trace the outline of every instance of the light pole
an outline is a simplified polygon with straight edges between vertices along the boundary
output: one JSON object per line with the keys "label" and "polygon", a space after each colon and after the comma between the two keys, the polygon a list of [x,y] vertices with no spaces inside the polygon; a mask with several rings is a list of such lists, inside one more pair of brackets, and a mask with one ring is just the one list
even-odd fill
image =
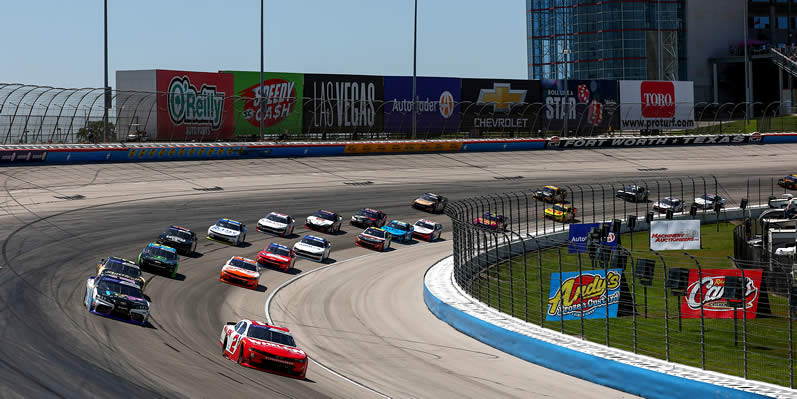
{"label": "light pole", "polygon": [[745,112],[745,132],[749,121],[749,116],[751,104],[750,92],[749,87],[749,80],[748,51],[748,5],[745,1],[744,10],[743,37],[744,53],[744,70],[745,78],[744,76],[745,88],[745,99],[746,103]]}
{"label": "light pole", "polygon": [[568,91],[568,59],[571,52],[570,49],[563,49],[562,53],[564,57],[565,68],[564,77],[564,112],[563,131],[563,136],[568,137],[569,108],[570,99]]}
{"label": "light pole", "polygon": [[103,128],[103,141],[107,139],[109,132],[108,120],[109,116],[109,111],[111,99],[108,78],[108,5],[108,1],[104,0],[104,89],[103,93],[104,99]]}
{"label": "light pole", "polygon": [[411,139],[417,139],[417,122],[416,118],[417,106],[417,89],[416,85],[417,71],[417,18],[418,0],[415,0],[414,15],[414,24],[413,47],[413,67],[412,90],[412,132]]}
{"label": "light pole", "polygon": [[[265,102],[263,97],[264,85],[264,13],[264,0],[260,0],[260,39],[261,37],[260,46],[260,80],[259,103],[259,133],[261,141],[265,141],[264,132],[264,113]],[[257,120],[257,113],[256,118]]]}

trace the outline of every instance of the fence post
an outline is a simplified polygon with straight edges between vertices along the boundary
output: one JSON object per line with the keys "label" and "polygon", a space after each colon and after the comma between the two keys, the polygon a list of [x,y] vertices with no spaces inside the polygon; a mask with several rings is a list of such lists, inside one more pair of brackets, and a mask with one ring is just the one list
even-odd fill
{"label": "fence post", "polygon": [[[580,336],[583,341],[584,337],[584,325],[583,302],[583,290],[579,288],[579,300],[580,308],[579,306],[580,324]],[[583,277],[582,273],[583,269],[582,262],[581,251],[577,252],[578,260],[578,276],[579,282],[578,286],[583,288]]]}
{"label": "fence post", "polygon": [[[670,362],[670,350],[669,327],[669,319],[668,304],[669,300],[668,291],[665,283],[663,292],[664,290],[665,303],[664,301],[665,309],[665,341],[666,361]],[[661,260],[662,264],[665,281],[668,277],[666,262],[663,256],[658,252],[652,249],[648,249],[653,253]],[[680,306],[680,302],[678,305]]]}
{"label": "fence post", "polygon": [[541,250],[539,243],[539,239],[536,237],[532,238],[537,246],[538,264],[539,275],[538,278],[539,285],[540,307],[540,326],[544,328],[544,324],[546,316],[545,304],[543,286],[543,272]]}
{"label": "fence post", "polygon": [[705,349],[705,335],[704,304],[705,300],[704,295],[702,288],[702,268],[698,260],[693,256],[687,252],[684,252],[684,254],[693,260],[696,264],[698,268],[698,289],[700,293],[700,301],[701,337],[701,366],[704,371],[705,369],[705,360],[706,356]]}
{"label": "fence post", "polygon": [[[609,310],[609,306],[608,285],[605,294],[606,294],[605,309],[605,319],[606,337],[605,341],[607,347],[610,347],[610,331]],[[610,262],[604,262],[604,278],[608,278],[608,267]],[[607,249],[609,246],[604,246],[603,250]],[[619,300],[618,302],[618,308],[619,306]],[[610,259],[611,262],[611,256]]]}
{"label": "fence post", "polygon": [[[632,253],[628,249],[624,247],[619,248],[624,251],[629,258],[631,262],[632,273],[631,276],[631,284],[632,306],[632,313],[633,335],[633,349],[634,353],[637,353],[637,327],[636,306],[635,283],[635,276],[636,276],[634,259]],[[618,303],[619,306],[619,300]]]}
{"label": "fence post", "polygon": [[[747,287],[747,281],[743,267],[740,267],[734,258],[730,256],[727,257],[736,265],[736,268],[740,270],[742,277],[742,281],[744,282],[743,289],[743,301],[742,305],[743,321],[743,368],[744,378],[747,379],[748,377],[748,364],[747,341],[747,320],[746,316],[747,310],[747,301],[746,297]],[[736,311],[734,308],[734,312]]]}
{"label": "fence post", "polygon": [[558,260],[559,282],[559,290],[560,300],[559,304],[560,314],[560,332],[564,334],[564,312],[563,301],[561,301],[562,296],[563,282],[563,273],[561,251],[561,246],[557,245]]}

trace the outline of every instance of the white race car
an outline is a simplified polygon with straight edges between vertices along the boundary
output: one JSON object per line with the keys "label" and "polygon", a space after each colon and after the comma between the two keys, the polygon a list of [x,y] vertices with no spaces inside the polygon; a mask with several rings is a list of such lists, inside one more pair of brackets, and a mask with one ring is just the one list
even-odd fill
{"label": "white race car", "polygon": [[695,202],[699,208],[709,210],[714,209],[716,203],[720,204],[720,207],[725,207],[726,199],[719,195],[711,194],[703,194],[695,199]]}
{"label": "white race car", "polygon": [[293,234],[295,226],[295,221],[291,216],[274,212],[271,212],[265,217],[259,220],[256,226],[256,230],[263,232],[267,232],[279,235],[285,237]]}
{"label": "white race car", "polygon": [[442,230],[442,225],[433,221],[424,219],[419,219],[414,225],[413,237],[415,237],[430,242],[435,241],[440,238]]}
{"label": "white race car", "polygon": [[328,258],[331,250],[331,243],[323,237],[318,237],[310,235],[307,235],[293,246],[293,250],[296,255],[312,259],[317,261],[322,262]]}
{"label": "white race car", "polygon": [[218,220],[215,224],[209,227],[207,234],[210,239],[228,242],[238,246],[242,245],[245,241],[246,237],[246,226],[240,222],[224,218]]}
{"label": "white race car", "polygon": [[675,213],[683,211],[684,207],[683,201],[679,199],[672,197],[664,197],[661,201],[653,203],[652,208],[659,212],[664,213],[671,209]]}
{"label": "white race car", "polygon": [[330,233],[339,232],[342,224],[342,217],[339,215],[333,212],[325,210],[318,210],[315,214],[306,218],[306,227],[311,229],[323,231]]}

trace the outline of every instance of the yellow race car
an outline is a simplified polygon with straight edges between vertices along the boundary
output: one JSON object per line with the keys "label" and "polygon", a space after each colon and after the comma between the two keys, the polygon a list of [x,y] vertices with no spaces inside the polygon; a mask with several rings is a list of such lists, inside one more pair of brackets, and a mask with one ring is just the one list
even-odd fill
{"label": "yellow race car", "polygon": [[557,203],[564,201],[567,197],[567,191],[564,189],[555,186],[547,185],[533,192],[532,197],[533,199],[546,202]]}
{"label": "yellow race car", "polygon": [[545,209],[544,216],[546,217],[562,223],[573,222],[576,216],[577,209],[566,204],[560,203],[556,203],[551,207]]}

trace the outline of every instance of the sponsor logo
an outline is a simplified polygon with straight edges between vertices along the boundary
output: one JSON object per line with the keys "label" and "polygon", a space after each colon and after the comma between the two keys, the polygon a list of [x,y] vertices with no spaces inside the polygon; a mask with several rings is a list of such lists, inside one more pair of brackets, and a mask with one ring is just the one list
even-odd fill
{"label": "sponsor logo", "polygon": [[[725,287],[725,276],[704,276],[701,282],[695,281],[690,284],[687,289],[687,295],[685,298],[685,302],[689,309],[694,310],[700,310],[702,301],[704,312],[724,312],[734,309],[728,305],[727,300],[722,299]],[[746,309],[753,307],[754,303],[758,298],[759,294],[759,289],[752,278],[745,277],[746,282],[744,296]]]}
{"label": "sponsor logo", "polygon": [[446,119],[450,118],[452,115],[455,107],[453,95],[447,90],[442,92],[439,101],[439,111],[442,117]]}
{"label": "sponsor logo", "polygon": [[[453,95],[448,91],[444,91],[441,95],[438,101],[434,101],[428,98],[424,99],[418,99],[416,106],[417,112],[439,112],[443,118],[447,119],[452,116],[455,105]],[[408,113],[412,112],[412,100],[400,100],[395,97],[392,101],[392,105],[390,108],[390,112]]]}
{"label": "sponsor logo", "polygon": [[[565,148],[628,147],[648,146],[693,145],[732,144],[745,144],[750,143],[751,136],[739,135],[717,135],[715,136],[668,137],[647,137],[600,139],[571,139],[567,138],[559,139],[558,147]],[[551,143],[553,137],[549,141],[548,147],[555,147]]]}
{"label": "sponsor logo", "polygon": [[[283,79],[276,78],[264,81],[262,93],[261,88],[259,83],[252,86],[244,90],[241,95],[248,98],[243,107],[242,115],[248,122],[254,126],[259,127],[262,122],[264,127],[274,126],[290,115],[293,110],[297,100],[297,95],[295,86],[295,82],[287,81]],[[261,108],[261,100],[265,100],[264,103]]]}
{"label": "sponsor logo", "polygon": [[673,82],[643,81],[640,88],[641,97],[641,113],[644,118],[673,118],[675,115],[675,90]]}
{"label": "sponsor logo", "polygon": [[762,137],[761,133],[757,132],[753,133],[752,133],[749,139],[749,142],[752,143],[761,143],[762,141]]}
{"label": "sponsor logo", "polygon": [[687,230],[680,233],[667,234],[655,233],[651,234],[651,239],[653,242],[660,243],[685,242],[700,242],[700,232],[693,230]]}
{"label": "sponsor logo", "polygon": [[561,141],[559,137],[558,136],[554,136],[550,138],[547,145],[550,148],[559,148],[560,142]]}
{"label": "sponsor logo", "polygon": [[[494,112],[510,112],[512,105],[523,103],[525,100],[527,90],[515,90],[511,89],[511,84],[507,83],[494,83],[493,89],[481,89],[476,103],[483,104],[492,104]],[[505,126],[508,127],[525,127],[525,120],[522,126]],[[504,126],[495,125],[493,126],[483,126],[486,127],[504,127]],[[502,121],[500,119],[496,121]]]}
{"label": "sponsor logo", "polygon": [[313,110],[312,127],[374,127],[375,119],[376,84],[368,82],[342,82],[321,82],[313,84]]}
{"label": "sponsor logo", "polygon": [[[619,290],[621,277],[619,271],[609,270],[605,277],[599,274],[591,274],[585,273],[568,278],[561,282],[561,287],[557,287],[553,295],[549,297],[547,315],[552,316],[561,316],[573,315],[579,317],[582,313],[585,317],[593,314],[597,310],[606,307],[608,299],[608,304],[618,304],[620,296]],[[552,280],[552,285],[556,282]]]}
{"label": "sponsor logo", "polygon": [[223,109],[225,93],[217,91],[216,86],[204,84],[198,89],[192,84],[187,76],[176,76],[171,79],[168,88],[167,107],[170,119],[175,126],[183,124],[192,125],[198,125],[193,128],[188,125],[187,136],[209,134],[211,130],[215,130],[221,127],[223,119]]}

